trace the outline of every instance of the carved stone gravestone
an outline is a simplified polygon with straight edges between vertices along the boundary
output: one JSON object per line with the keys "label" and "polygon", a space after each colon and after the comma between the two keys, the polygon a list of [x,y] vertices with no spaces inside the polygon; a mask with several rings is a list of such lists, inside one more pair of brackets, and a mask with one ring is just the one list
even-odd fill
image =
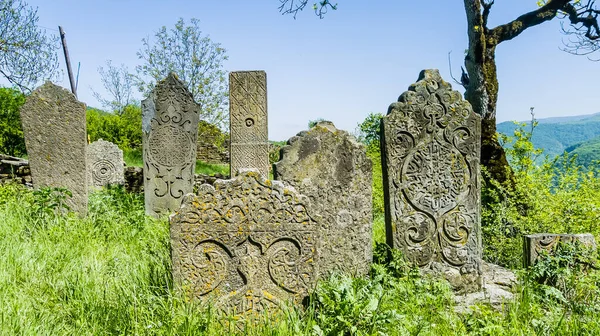
{"label": "carved stone gravestone", "polygon": [[233,314],[244,315],[278,308],[287,301],[299,303],[314,284],[317,273],[315,260],[318,246],[316,222],[309,212],[310,207],[308,198],[299,194],[292,188],[285,188],[281,182],[265,180],[257,170],[246,171],[242,170],[238,176],[230,180],[216,180],[214,187],[206,184],[200,187],[197,195],[187,195],[181,208],[170,219],[173,272],[175,283],[188,297],[212,302],[220,309]]}
{"label": "carved stone gravestone", "polygon": [[239,169],[258,169],[265,179],[269,176],[268,144],[267,100],[266,73],[262,71],[239,71],[230,73],[229,81],[230,91],[230,158],[230,175],[234,177]]}
{"label": "carved stone gravestone", "polygon": [[450,282],[454,289],[460,292],[469,292],[479,290],[481,283],[481,266],[482,248],[480,226],[480,171],[479,166],[480,144],[480,117],[473,112],[469,103],[463,100],[460,93],[452,90],[451,85],[443,80],[437,70],[425,70],[420,73],[418,81],[399,97],[398,102],[392,103],[382,121],[382,137],[381,141],[387,240],[389,245],[402,250],[407,258],[417,264],[426,272],[442,275]]}
{"label": "carved stone gravestone", "polygon": [[88,145],[87,151],[89,184],[90,188],[99,187],[111,184],[124,184],[124,167],[123,152],[117,145],[110,142],[100,139]]}
{"label": "carved stone gravestone", "polygon": [[168,213],[179,209],[184,195],[193,191],[194,176],[196,160],[196,149],[197,131],[199,116],[199,107],[194,101],[192,95],[173,72],[167,78],[157,83],[149,97],[142,101],[142,131],[144,170],[144,189],[146,214],[157,216],[161,213]]}
{"label": "carved stone gravestone", "polygon": [[281,152],[282,160],[275,164],[274,173],[275,179],[291,185],[299,192],[309,197],[313,206],[313,213],[318,214],[320,218],[320,237],[319,270],[322,275],[334,270],[361,275],[367,275],[372,259],[372,163],[366,155],[366,148],[347,132],[339,130],[330,122],[321,122],[308,131],[304,131],[291,138]]}
{"label": "carved stone gravestone", "polygon": [[45,84],[33,91],[21,108],[20,113],[33,183],[36,188],[43,187],[60,187],[68,189],[73,195],[67,199],[67,205],[74,211],[82,215],[87,214],[88,190],[87,182],[86,153],[87,138],[86,131],[86,105],[78,100],[71,92],[50,82],[46,82]]}
{"label": "carved stone gravestone", "polygon": [[524,235],[524,266],[527,267],[533,266],[538,260],[540,256],[543,252],[550,254],[553,254],[559,243],[573,244],[578,243],[593,250],[596,250],[596,244],[594,236],[591,234],[556,234],[542,233],[540,234]]}

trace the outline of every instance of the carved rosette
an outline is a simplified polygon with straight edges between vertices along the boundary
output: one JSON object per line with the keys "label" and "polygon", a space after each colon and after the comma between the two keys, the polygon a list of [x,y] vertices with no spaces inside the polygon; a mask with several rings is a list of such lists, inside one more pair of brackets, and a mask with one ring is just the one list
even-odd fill
{"label": "carved rosette", "polygon": [[100,139],[88,145],[87,152],[87,160],[89,179],[89,184],[90,188],[101,187],[110,184],[124,184],[124,169],[123,152],[113,143]]}
{"label": "carved rosette", "polygon": [[171,73],[167,78],[159,82],[149,97],[142,102],[143,118],[143,147],[144,169],[144,184],[146,213],[155,216],[163,212],[172,212],[179,208],[184,195],[193,191],[193,182],[196,159],[197,126],[199,119],[199,106],[195,103],[191,94],[175,74]]}
{"label": "carved rosette", "polygon": [[257,170],[243,172],[232,180],[217,180],[214,187],[202,184],[197,195],[187,195],[181,209],[170,218],[173,267],[173,276],[178,286],[188,297],[213,302],[221,309],[234,314],[256,313],[268,309],[276,309],[288,301],[299,303],[316,281],[317,222],[311,217],[307,198],[275,181],[264,180]]}
{"label": "carved rosette", "polygon": [[437,70],[425,70],[419,75],[419,80],[400,96],[398,102],[392,104],[382,122],[382,157],[386,206],[386,221],[388,244],[396,248],[402,249],[407,257],[424,269],[439,269],[440,265],[454,270],[461,275],[462,281],[450,281],[457,290],[471,291],[479,288],[481,267],[480,207],[480,173],[479,166],[480,144],[480,117],[473,112],[469,103],[463,100],[460,93],[452,90],[451,85],[443,80]]}

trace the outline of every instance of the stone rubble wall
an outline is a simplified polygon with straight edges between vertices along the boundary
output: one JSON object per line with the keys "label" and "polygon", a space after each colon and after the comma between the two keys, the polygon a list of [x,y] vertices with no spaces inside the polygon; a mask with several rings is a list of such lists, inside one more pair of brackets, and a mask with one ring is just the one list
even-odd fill
{"label": "stone rubble wall", "polygon": [[[9,183],[11,182],[21,184],[31,188],[33,187],[31,175],[28,160],[16,157],[0,154],[0,184]],[[143,169],[140,167],[125,167],[124,170],[125,180],[124,187],[128,192],[143,193]],[[213,185],[217,179],[226,179],[229,177],[220,174],[216,174],[212,176],[201,174],[195,174],[194,179],[194,192],[196,191],[199,185],[206,184]]]}
{"label": "stone rubble wall", "polygon": [[206,141],[199,139],[197,145],[197,159],[210,164],[229,164],[229,151],[222,151],[210,140]]}

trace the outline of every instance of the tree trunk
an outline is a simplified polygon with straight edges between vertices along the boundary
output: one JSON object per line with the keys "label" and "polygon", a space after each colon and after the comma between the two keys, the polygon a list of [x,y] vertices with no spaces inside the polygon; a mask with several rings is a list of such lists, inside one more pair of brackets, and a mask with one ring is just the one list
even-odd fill
{"label": "tree trunk", "polygon": [[469,49],[465,59],[465,64],[469,77],[469,82],[466,88],[465,97],[472,105],[474,112],[482,116],[481,163],[489,173],[490,177],[498,181],[502,185],[512,190],[515,182],[513,173],[508,163],[505,152],[500,144],[496,135],[496,110],[498,95],[498,84],[495,60],[495,49],[498,43],[497,37],[488,35],[486,24],[486,13],[481,11],[481,0],[464,0],[468,26]]}

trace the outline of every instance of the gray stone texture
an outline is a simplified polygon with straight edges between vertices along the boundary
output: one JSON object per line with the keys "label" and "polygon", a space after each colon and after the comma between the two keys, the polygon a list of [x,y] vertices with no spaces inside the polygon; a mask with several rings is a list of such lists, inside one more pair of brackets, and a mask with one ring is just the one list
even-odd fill
{"label": "gray stone texture", "polygon": [[47,82],[28,96],[25,103],[21,108],[20,113],[34,188],[47,187],[61,187],[70,190],[72,197],[68,198],[67,205],[74,211],[83,216],[87,213],[88,191],[87,180],[86,157],[87,136],[86,131],[86,105],[78,100],[71,92],[50,82]]}
{"label": "gray stone texture", "polygon": [[89,184],[90,188],[96,188],[111,184],[124,184],[124,167],[123,152],[117,145],[110,142],[100,139],[88,145],[87,152]]}
{"label": "gray stone texture", "polygon": [[193,191],[194,175],[196,160],[196,149],[197,131],[199,116],[199,106],[195,102],[183,82],[172,72],[167,78],[157,83],[149,97],[142,101],[142,131],[144,170],[144,189],[146,214],[157,216],[161,213],[169,213],[179,209],[184,195]]}
{"label": "gray stone texture", "polygon": [[320,122],[308,131],[304,131],[289,139],[288,143],[281,151],[281,160],[274,165],[274,178],[290,185],[302,194],[310,198],[314,213],[319,215],[320,240],[319,269],[321,274],[326,274],[332,271],[340,271],[358,275],[366,275],[371,267],[372,255],[372,164],[366,153],[365,147],[346,131],[339,130],[330,122]]}
{"label": "gray stone texture", "polygon": [[246,171],[242,170],[238,176],[229,180],[217,180],[213,186],[204,185],[199,188],[197,195],[187,195],[182,206],[170,219],[173,277],[178,289],[183,291],[189,298],[212,302],[220,309],[236,315],[256,314],[266,310],[277,310],[284,303],[299,303],[314,285],[317,274],[315,259],[317,255],[317,222],[311,214],[308,198],[299,194],[292,188],[285,188],[281,182],[265,180],[257,170]]}
{"label": "gray stone texture", "polygon": [[417,82],[399,97],[398,102],[391,104],[382,122],[382,167],[383,173],[387,242],[391,246],[402,250],[407,258],[418,265],[425,272],[430,272],[446,278],[457,292],[474,292],[481,287],[481,267],[482,249],[480,223],[480,171],[479,166],[480,144],[480,117],[473,112],[469,103],[463,100],[460,93],[452,90],[451,85],[443,80],[437,70],[424,70],[420,74]]}
{"label": "gray stone texture", "polygon": [[231,72],[229,77],[230,95],[230,168],[231,176],[235,176],[240,169],[258,169],[265,179],[269,176],[269,164],[268,151],[269,147],[268,138],[267,101],[266,71],[238,71]]}
{"label": "gray stone texture", "polygon": [[557,247],[559,243],[573,244],[578,243],[582,245],[595,250],[596,246],[595,237],[591,234],[559,234],[539,233],[541,234],[524,235],[524,253],[523,258],[524,266],[527,267],[533,266],[539,259],[540,255],[543,251],[551,255]]}

